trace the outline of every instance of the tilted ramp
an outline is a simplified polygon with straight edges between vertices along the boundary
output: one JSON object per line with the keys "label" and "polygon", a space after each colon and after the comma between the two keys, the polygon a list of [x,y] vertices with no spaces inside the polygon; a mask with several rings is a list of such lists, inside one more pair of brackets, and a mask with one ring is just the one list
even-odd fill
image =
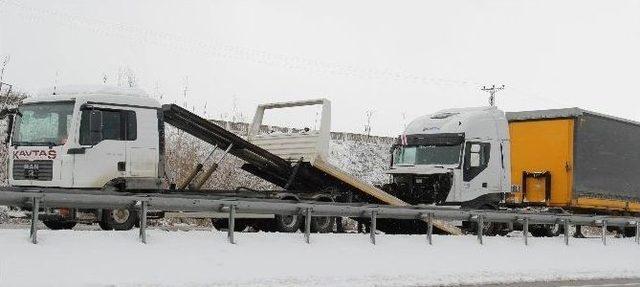
{"label": "tilted ramp", "polygon": [[[328,174],[360,191],[369,195],[379,200],[392,206],[406,207],[411,205],[386,192],[362,181],[359,179],[344,172],[332,165],[320,159],[316,159],[313,164],[314,167]],[[462,235],[464,231],[446,221],[440,220],[433,220],[432,224],[435,227],[446,233],[454,235]],[[426,222],[428,221],[422,219]]]}

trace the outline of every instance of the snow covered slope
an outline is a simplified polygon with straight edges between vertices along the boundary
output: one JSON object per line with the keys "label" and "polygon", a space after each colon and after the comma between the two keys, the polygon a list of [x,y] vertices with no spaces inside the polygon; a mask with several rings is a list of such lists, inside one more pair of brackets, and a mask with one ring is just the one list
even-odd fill
{"label": "snow covered slope", "polygon": [[379,185],[386,183],[389,177],[384,171],[389,167],[390,161],[390,154],[391,140],[386,138],[373,138],[367,139],[364,137],[361,138],[339,139],[334,134],[330,142],[329,151],[329,162],[340,169],[370,184]]}
{"label": "snow covered slope", "polygon": [[639,276],[640,268],[637,260],[640,256],[640,247],[630,239],[609,239],[609,245],[605,247],[596,239],[572,240],[572,246],[564,246],[562,238],[533,239],[528,247],[523,246],[521,238],[486,238],[486,246],[480,246],[472,236],[449,237],[435,236],[433,246],[427,246],[424,236],[379,236],[377,245],[371,245],[366,234],[334,234],[312,235],[312,245],[304,244],[302,234],[281,234],[249,233],[237,234],[237,245],[227,244],[225,233],[213,231],[167,232],[156,230],[149,231],[149,245],[140,244],[136,232],[56,231],[40,230],[40,245],[29,244],[27,230],[0,230],[0,286],[256,286],[422,286],[450,284],[570,279],[612,278]]}

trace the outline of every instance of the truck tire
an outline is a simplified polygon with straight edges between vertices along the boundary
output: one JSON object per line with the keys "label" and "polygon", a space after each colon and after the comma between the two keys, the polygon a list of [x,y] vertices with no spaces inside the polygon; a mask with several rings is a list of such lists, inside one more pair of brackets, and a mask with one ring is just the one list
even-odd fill
{"label": "truck tire", "polygon": [[628,228],[624,228],[624,234],[623,232],[624,237],[628,238],[637,236],[636,235],[636,228],[634,227],[626,227]]}
{"label": "truck tire", "polygon": [[[490,222],[485,221],[483,225],[483,235],[490,236],[495,236],[499,234],[502,230],[504,226],[500,223]],[[477,235],[478,233],[478,224],[475,222],[463,222],[464,229],[465,229],[472,234]],[[491,205],[487,204],[478,208],[481,210],[497,210],[497,208]]]}
{"label": "truck tire", "polygon": [[563,233],[564,229],[562,225],[558,224],[552,224],[550,225],[537,225],[531,226],[530,231],[531,235],[534,237],[556,237]]}
{"label": "truck tire", "polygon": [[[219,231],[226,230],[228,230],[229,226],[229,220],[225,218],[212,218],[211,220],[214,228]],[[234,223],[234,231],[239,232],[245,231],[245,230],[249,225],[247,221],[242,219],[236,219]]]}
{"label": "truck tire", "polygon": [[226,230],[228,229],[228,219],[220,218],[212,218],[211,220],[214,228],[219,231]]}
{"label": "truck tire", "polygon": [[336,224],[336,218],[334,217],[312,217],[311,222],[311,232],[316,233],[330,233],[334,231],[334,228]]}
{"label": "truck tire", "polygon": [[274,219],[274,230],[278,232],[293,233],[298,231],[302,225],[302,216],[294,215],[276,215]]}
{"label": "truck tire", "polygon": [[104,213],[106,213],[107,218],[106,222],[113,230],[122,231],[130,230],[134,228],[138,221],[138,216],[136,210],[129,208],[122,208],[124,209],[105,210]]}
{"label": "truck tire", "polygon": [[62,221],[56,220],[46,220],[42,222],[46,227],[52,230],[70,230],[74,228],[77,224],[77,222]]}

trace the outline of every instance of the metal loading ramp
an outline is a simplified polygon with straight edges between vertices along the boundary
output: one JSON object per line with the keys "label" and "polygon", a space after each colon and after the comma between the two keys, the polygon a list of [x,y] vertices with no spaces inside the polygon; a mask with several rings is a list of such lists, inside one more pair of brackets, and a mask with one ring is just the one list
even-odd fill
{"label": "metal loading ramp", "polygon": [[[215,124],[175,104],[167,104],[162,107],[163,117],[165,122],[201,140],[224,149],[230,148],[229,153],[246,162],[241,168],[282,188],[292,191],[326,190],[338,187],[340,191],[352,191],[370,196],[383,203],[393,206],[410,206],[409,204],[384,191],[362,181],[331,165],[319,157],[312,160],[301,158],[297,160],[290,158],[286,159],[260,146],[260,141],[254,136],[249,138],[257,143],[250,142]],[[442,220],[434,220],[433,226],[449,234],[458,235],[464,234],[460,229]],[[267,106],[261,106],[258,110],[272,107],[295,106],[301,103],[273,104]],[[314,101],[307,101],[302,104],[314,104]],[[253,128],[260,127],[254,120]],[[307,153],[307,158],[315,155]],[[328,137],[322,138],[328,141]]]}
{"label": "metal loading ramp", "polygon": [[[380,201],[388,204],[392,206],[404,207],[411,205],[386,192],[362,181],[344,172],[332,165],[320,159],[316,159],[312,165],[319,170],[349,185],[360,192],[370,195]],[[432,222],[434,227],[442,231],[452,235],[462,235],[463,231],[459,228],[443,220],[433,220]],[[426,222],[428,221],[422,219]]]}

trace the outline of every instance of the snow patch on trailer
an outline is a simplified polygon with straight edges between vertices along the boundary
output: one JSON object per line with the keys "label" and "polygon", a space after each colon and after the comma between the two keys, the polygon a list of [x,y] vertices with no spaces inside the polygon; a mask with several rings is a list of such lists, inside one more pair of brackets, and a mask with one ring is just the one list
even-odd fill
{"label": "snow patch on trailer", "polygon": [[380,235],[375,246],[369,243],[369,236],[364,234],[313,234],[310,245],[304,243],[300,234],[236,233],[237,245],[227,244],[226,233],[213,231],[168,232],[156,230],[148,231],[149,245],[140,244],[137,232],[54,231],[42,230],[39,234],[40,243],[36,246],[28,242],[28,230],[0,230],[0,285],[5,286],[301,286],[424,286],[555,280],[629,278],[640,274],[640,267],[637,263],[640,250],[633,240],[610,238],[608,246],[602,246],[599,238],[572,240],[571,246],[564,246],[562,238],[537,238],[527,247],[523,246],[522,238],[512,237],[485,238],[485,245],[481,247],[473,236],[434,236],[434,246],[427,246],[425,236],[396,236]]}

